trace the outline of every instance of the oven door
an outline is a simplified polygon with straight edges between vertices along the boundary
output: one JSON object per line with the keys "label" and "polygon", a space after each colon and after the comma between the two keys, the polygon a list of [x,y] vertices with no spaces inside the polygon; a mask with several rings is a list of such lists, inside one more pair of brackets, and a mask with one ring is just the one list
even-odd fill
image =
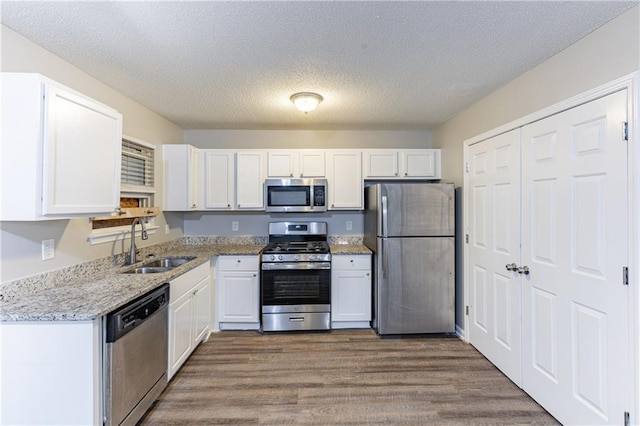
{"label": "oven door", "polygon": [[314,311],[318,309],[329,311],[331,300],[330,292],[331,286],[331,271],[330,262],[284,262],[282,263],[262,263],[261,280],[261,301],[263,313],[294,312],[302,306],[306,306],[308,311]]}

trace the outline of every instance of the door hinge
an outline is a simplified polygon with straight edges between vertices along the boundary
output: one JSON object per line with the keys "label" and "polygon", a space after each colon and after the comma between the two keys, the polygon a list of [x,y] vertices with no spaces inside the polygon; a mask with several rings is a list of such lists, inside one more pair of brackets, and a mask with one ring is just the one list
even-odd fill
{"label": "door hinge", "polygon": [[629,271],[627,266],[623,267],[623,285],[629,285]]}
{"label": "door hinge", "polygon": [[630,416],[629,412],[624,412],[624,426],[629,426],[630,424]]}
{"label": "door hinge", "polygon": [[466,234],[465,237],[465,241],[468,245],[469,241],[469,234]]}
{"label": "door hinge", "polygon": [[468,304],[465,308],[465,315],[469,315],[469,307]]}
{"label": "door hinge", "polygon": [[468,162],[466,162],[465,165],[465,169],[466,173],[469,173],[470,170],[470,166]]}
{"label": "door hinge", "polygon": [[624,122],[622,126],[622,136],[624,141],[628,141],[628,122]]}

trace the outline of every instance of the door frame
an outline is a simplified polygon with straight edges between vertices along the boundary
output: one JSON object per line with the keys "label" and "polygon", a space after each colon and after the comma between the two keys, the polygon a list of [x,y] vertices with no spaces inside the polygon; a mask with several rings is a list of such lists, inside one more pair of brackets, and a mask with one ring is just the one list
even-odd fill
{"label": "door frame", "polygon": [[[627,145],[628,153],[628,209],[627,213],[630,237],[628,242],[629,264],[629,298],[630,322],[629,333],[632,382],[632,389],[630,415],[632,424],[640,423],[640,290],[640,222],[640,159],[639,134],[640,116],[640,70],[627,75],[523,117],[464,141],[463,172],[464,179],[463,188],[468,188],[469,175],[465,165],[470,162],[469,153],[470,146],[507,132],[618,91],[627,89],[628,139]],[[465,241],[463,245],[463,302],[465,309],[469,304],[469,289],[470,277],[468,269],[469,264],[468,245]],[[463,232],[466,236],[469,232],[469,194],[464,190],[463,197]],[[460,337],[468,343],[469,316],[466,312],[464,318],[464,330],[458,330]]]}

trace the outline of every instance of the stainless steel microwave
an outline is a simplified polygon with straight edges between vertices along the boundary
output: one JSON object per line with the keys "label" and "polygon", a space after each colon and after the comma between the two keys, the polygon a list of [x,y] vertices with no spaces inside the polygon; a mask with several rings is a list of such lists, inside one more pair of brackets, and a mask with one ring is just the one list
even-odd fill
{"label": "stainless steel microwave", "polygon": [[268,212],[323,212],[327,210],[327,179],[267,179],[264,186],[265,202],[265,210]]}

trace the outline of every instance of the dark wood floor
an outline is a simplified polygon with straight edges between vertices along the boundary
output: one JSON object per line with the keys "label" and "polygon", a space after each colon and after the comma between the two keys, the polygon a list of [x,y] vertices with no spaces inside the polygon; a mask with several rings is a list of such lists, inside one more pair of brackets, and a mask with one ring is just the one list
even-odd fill
{"label": "dark wood floor", "polygon": [[142,424],[204,424],[270,424],[274,425],[295,424],[421,425],[440,424],[559,424],[552,417],[502,374],[472,347],[456,338],[381,339],[371,330],[302,334],[260,334],[256,332],[221,332],[212,335],[209,341],[200,345],[171,382],[156,405],[143,420]]}

